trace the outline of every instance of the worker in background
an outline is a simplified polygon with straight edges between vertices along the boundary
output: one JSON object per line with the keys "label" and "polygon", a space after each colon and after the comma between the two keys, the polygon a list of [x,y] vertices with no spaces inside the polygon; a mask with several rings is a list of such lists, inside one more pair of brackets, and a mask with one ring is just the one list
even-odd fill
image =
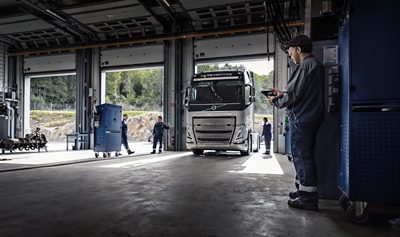
{"label": "worker in background", "polygon": [[131,151],[129,147],[127,134],[128,128],[127,126],[128,116],[129,115],[125,114],[123,116],[123,120],[121,121],[122,133],[122,144],[125,148],[129,156],[130,155],[134,153],[135,153],[135,151]]}
{"label": "worker in background", "polygon": [[272,136],[271,131],[271,125],[268,121],[268,118],[266,117],[264,117],[263,120],[264,121],[262,135],[264,139],[265,144],[265,148],[266,150],[264,154],[270,155],[270,145]]}
{"label": "worker in background", "polygon": [[157,142],[159,142],[159,148],[158,153],[160,153],[162,152],[162,148],[163,140],[164,129],[169,129],[169,126],[162,121],[162,116],[158,116],[158,120],[155,124],[153,130],[153,151],[150,153],[155,155],[156,151]]}
{"label": "worker in background", "polygon": [[318,211],[317,174],[314,150],[317,132],[323,120],[325,108],[324,107],[324,68],[311,53],[312,51],[312,42],[308,36],[304,35],[299,35],[291,40],[289,43],[288,53],[291,59],[296,65],[284,91],[273,89],[277,96],[269,96],[269,103],[279,108],[286,108],[288,112],[289,123],[291,134],[291,147],[294,165],[296,170],[296,185],[297,191],[289,193],[289,199],[288,204],[290,207],[309,210]]}

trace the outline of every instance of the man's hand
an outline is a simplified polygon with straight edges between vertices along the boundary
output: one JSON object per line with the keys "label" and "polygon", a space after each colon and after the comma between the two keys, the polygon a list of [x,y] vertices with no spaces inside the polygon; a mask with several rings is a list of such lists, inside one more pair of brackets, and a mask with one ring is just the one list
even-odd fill
{"label": "man's hand", "polygon": [[280,97],[283,96],[284,92],[283,94],[283,91],[273,88],[272,87],[272,91],[273,91],[277,94],[276,97]]}
{"label": "man's hand", "polygon": [[280,97],[284,94],[283,91],[273,88],[271,90],[277,95],[275,96],[268,96],[268,101],[270,105],[273,105],[273,102],[272,102],[275,98],[279,98]]}
{"label": "man's hand", "polygon": [[272,102],[274,98],[275,100],[276,96],[268,96],[268,101],[270,105],[273,105],[273,102]]}

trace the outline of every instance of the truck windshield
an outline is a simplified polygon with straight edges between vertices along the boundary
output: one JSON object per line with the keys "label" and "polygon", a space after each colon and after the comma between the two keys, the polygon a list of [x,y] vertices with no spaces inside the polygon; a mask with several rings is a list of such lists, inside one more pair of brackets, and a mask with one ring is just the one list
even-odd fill
{"label": "truck windshield", "polygon": [[206,81],[197,83],[192,86],[190,101],[191,104],[210,104],[231,103],[241,103],[243,99],[243,93],[242,89],[243,85],[243,82],[237,80],[233,81],[223,80],[225,81]]}

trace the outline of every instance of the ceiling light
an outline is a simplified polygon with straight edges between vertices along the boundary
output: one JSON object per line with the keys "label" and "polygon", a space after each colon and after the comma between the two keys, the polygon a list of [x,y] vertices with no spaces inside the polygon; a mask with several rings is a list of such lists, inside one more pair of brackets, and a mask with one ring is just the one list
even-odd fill
{"label": "ceiling light", "polygon": [[48,9],[45,11],[48,12],[48,13],[62,21],[65,21],[65,19],[60,16],[56,13]]}
{"label": "ceiling light", "polygon": [[168,0],[163,0],[164,3],[169,7],[170,7],[170,4],[166,1]]}

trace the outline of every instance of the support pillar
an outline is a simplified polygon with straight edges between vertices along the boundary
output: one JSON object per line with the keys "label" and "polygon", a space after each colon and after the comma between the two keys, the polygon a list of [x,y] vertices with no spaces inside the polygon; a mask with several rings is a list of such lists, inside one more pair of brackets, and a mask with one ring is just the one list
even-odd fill
{"label": "support pillar", "polygon": [[[30,127],[29,122],[30,124],[30,81],[26,82],[25,77],[23,72],[23,68],[24,61],[23,56],[17,56],[13,58],[15,68],[13,71],[13,77],[15,78],[15,82],[17,86],[17,98],[16,98],[19,102],[18,108],[16,112],[15,125],[15,137],[24,137],[26,133],[30,133],[30,131],[26,131],[25,126]],[[27,117],[27,119],[24,118]]]}
{"label": "support pillar", "polygon": [[164,72],[164,120],[171,126],[170,130],[166,132],[166,148],[169,150],[181,151],[186,149],[186,125],[187,125],[185,109],[183,103],[185,88],[189,85],[191,76],[192,76],[194,71],[193,48],[193,40],[173,40],[164,42],[164,63],[165,67]]}
{"label": "support pillar", "polygon": [[[284,89],[287,83],[289,74],[288,62],[288,58],[287,54],[280,49],[279,44],[276,44],[275,49],[274,77],[274,87],[278,89]],[[274,138],[273,145],[273,149],[275,153],[284,153],[285,151],[284,133],[285,117],[286,115],[285,110],[274,107],[273,116],[274,116],[273,133]]]}
{"label": "support pillar", "polygon": [[[26,94],[29,96],[30,88],[26,89],[25,80],[23,70],[23,56],[18,56],[10,57],[6,56],[5,59],[6,77],[3,86],[4,91],[11,93],[11,98],[9,93],[8,100],[14,101],[11,103],[17,103],[14,109],[14,117],[12,118],[13,130],[10,135],[10,138],[23,137],[27,133],[29,133],[29,126],[30,110],[29,105],[30,97],[27,97]],[[26,116],[29,119],[25,119]],[[28,104],[28,106],[25,105]]]}
{"label": "support pillar", "polygon": [[93,148],[94,143],[93,126],[94,109],[100,100],[101,87],[100,56],[100,49],[96,48],[94,49],[85,49],[76,51],[76,72],[77,88],[76,111],[76,132],[89,134],[88,139],[85,144],[85,149]]}

